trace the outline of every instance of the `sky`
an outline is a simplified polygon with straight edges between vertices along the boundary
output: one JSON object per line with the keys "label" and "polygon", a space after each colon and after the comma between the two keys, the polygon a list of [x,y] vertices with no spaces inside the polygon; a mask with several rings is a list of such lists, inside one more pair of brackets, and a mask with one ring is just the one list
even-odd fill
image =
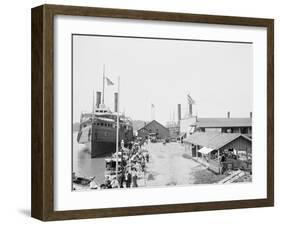
{"label": "sky", "polygon": [[73,122],[78,122],[82,111],[91,111],[93,103],[93,92],[102,91],[102,85],[103,65],[105,65],[105,75],[114,82],[114,86],[105,86],[105,104],[113,111],[114,94],[117,90],[118,75],[120,79],[120,111],[135,120],[151,121],[151,105],[154,105],[155,119],[165,125],[167,121],[177,119],[177,104],[182,104],[182,117],[187,111],[187,93],[195,100],[194,114],[200,117],[226,117],[228,111],[232,112],[230,117],[248,117],[252,110],[253,88],[253,53],[252,44],[246,43],[234,43],[180,40],[167,40],[134,38],[73,35]]}

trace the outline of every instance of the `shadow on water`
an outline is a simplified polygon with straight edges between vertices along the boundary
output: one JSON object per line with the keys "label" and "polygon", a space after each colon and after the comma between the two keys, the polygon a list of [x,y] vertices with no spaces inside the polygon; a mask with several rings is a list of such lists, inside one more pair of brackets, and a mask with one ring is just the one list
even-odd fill
{"label": "shadow on water", "polygon": [[[109,156],[111,156],[111,154],[106,154],[100,155],[94,158],[91,158],[91,150],[84,145],[78,144],[74,138],[73,140],[73,172],[74,172],[76,176],[81,177],[89,178],[90,177],[95,177],[96,182],[99,184],[103,183],[105,178],[105,158]],[[74,137],[76,136],[75,134]]]}

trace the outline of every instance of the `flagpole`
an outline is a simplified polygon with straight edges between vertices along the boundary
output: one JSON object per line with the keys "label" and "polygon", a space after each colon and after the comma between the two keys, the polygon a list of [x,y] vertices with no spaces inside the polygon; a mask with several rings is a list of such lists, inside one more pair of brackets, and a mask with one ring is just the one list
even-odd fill
{"label": "flagpole", "polygon": [[117,119],[116,134],[116,179],[118,179],[118,157],[119,141],[119,110],[120,94],[120,78],[118,75],[118,89],[117,93],[118,97],[117,102]]}
{"label": "flagpole", "polygon": [[153,107],[151,103],[151,122],[153,119]]}

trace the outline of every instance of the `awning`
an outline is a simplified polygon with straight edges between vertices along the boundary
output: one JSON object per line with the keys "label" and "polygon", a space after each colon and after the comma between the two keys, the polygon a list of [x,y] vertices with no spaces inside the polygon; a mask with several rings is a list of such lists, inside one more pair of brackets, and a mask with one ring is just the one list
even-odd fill
{"label": "awning", "polygon": [[184,132],[182,133],[180,133],[178,137],[179,138],[186,137],[186,133]]}
{"label": "awning", "polygon": [[214,150],[214,149],[209,148],[205,147],[204,147],[199,150],[197,151],[205,155],[210,153],[210,152]]}

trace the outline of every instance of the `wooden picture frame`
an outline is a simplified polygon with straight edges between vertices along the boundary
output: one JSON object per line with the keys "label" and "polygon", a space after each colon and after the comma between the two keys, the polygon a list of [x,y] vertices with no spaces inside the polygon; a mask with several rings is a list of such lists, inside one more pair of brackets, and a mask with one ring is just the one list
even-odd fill
{"label": "wooden picture frame", "polygon": [[[274,19],[269,19],[237,17],[176,13],[129,10],[121,9],[99,8],[54,5],[43,5],[32,9],[32,122],[32,188],[31,213],[32,217],[45,221],[58,220],[91,218],[152,214],[157,214],[181,212],[214,210],[244,208],[274,206]],[[183,203],[164,205],[143,206],[114,208],[88,209],[81,209],[65,211],[54,211],[54,141],[53,137],[54,131],[54,26],[54,15],[65,15],[110,18],[117,18],[158,21],[199,23],[225,25],[232,25],[262,27],[267,28],[267,161],[267,198],[263,199],[255,199],[232,201],[227,201],[192,203]]]}

